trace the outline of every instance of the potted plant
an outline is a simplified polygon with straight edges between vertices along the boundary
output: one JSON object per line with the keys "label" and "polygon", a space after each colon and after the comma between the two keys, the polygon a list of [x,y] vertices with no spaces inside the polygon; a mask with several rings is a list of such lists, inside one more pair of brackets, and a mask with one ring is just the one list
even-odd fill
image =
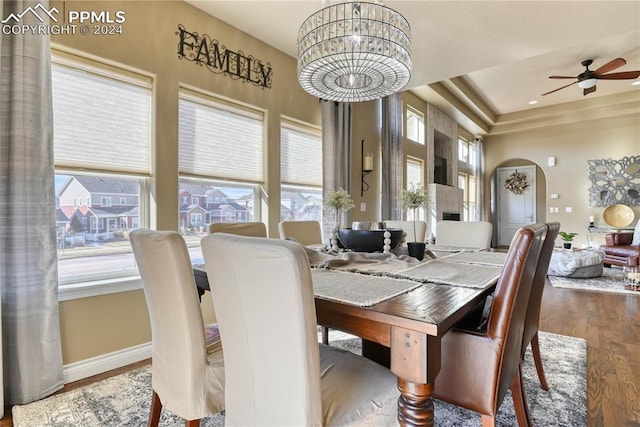
{"label": "potted plant", "polygon": [[571,243],[573,239],[578,233],[569,232],[559,231],[559,234],[562,240],[564,241],[563,246],[566,249],[571,249],[572,243]]}
{"label": "potted plant", "polygon": [[338,250],[338,245],[337,240],[338,230],[341,226],[341,219],[340,212],[346,212],[355,206],[350,195],[346,190],[340,188],[332,193],[328,193],[324,201],[324,205],[333,208],[335,213],[335,222],[331,232],[330,240],[331,249]]}
{"label": "potted plant", "polygon": [[[411,184],[410,188],[402,191],[401,203],[404,210],[413,209],[413,223],[414,231],[413,235],[415,239],[416,233],[417,209],[425,206],[428,196],[425,188],[423,188],[422,184]],[[407,242],[407,246],[409,255],[422,261],[425,251],[425,242]]]}

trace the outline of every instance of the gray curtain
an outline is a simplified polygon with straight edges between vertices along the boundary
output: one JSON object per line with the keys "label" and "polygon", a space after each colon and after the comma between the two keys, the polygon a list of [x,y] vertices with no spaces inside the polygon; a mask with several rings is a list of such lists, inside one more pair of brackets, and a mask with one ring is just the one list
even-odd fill
{"label": "gray curtain", "polygon": [[484,144],[482,139],[478,137],[475,138],[476,148],[475,170],[476,186],[476,221],[483,221],[484,213],[484,179],[485,175],[484,158]]}
{"label": "gray curtain", "polygon": [[[0,418],[4,418],[4,409],[5,405],[4,392],[4,385],[3,372],[4,371],[0,370]],[[0,343],[2,343],[2,308],[2,294],[0,290]],[[0,17],[4,18],[4,2],[0,2]],[[0,366],[4,366],[3,360],[3,356],[2,345],[0,345]],[[1,71],[2,58],[1,60],[2,39],[0,34],[0,69]],[[2,276],[2,264],[0,261],[0,281]],[[0,149],[0,166],[2,163],[2,154]],[[2,255],[1,247],[0,250],[0,259]]]}
{"label": "gray curtain", "polygon": [[402,129],[403,119],[403,106],[401,94],[396,93],[382,99],[382,164],[381,187],[381,212],[383,220],[402,220],[401,192],[403,188],[403,178],[404,174]]}
{"label": "gray curtain", "polygon": [[[351,187],[352,149],[352,120],[351,105],[347,103],[341,103],[321,100],[323,161],[323,199],[329,193],[341,188],[350,192]],[[331,229],[334,223],[335,212],[330,208],[324,207],[322,218],[323,240],[328,242]],[[343,225],[351,225],[351,217],[349,212],[342,214]]]}
{"label": "gray curtain", "polygon": [[[4,391],[6,404],[21,404],[40,399],[61,388],[63,384],[61,347],[58,312],[53,145],[50,56],[49,37],[42,35],[1,35],[0,42],[0,273]],[[29,6],[34,7],[39,3],[48,10],[48,1],[16,1],[3,1],[2,17],[11,13],[20,14]],[[24,14],[21,24],[36,25],[40,24],[32,14]]]}

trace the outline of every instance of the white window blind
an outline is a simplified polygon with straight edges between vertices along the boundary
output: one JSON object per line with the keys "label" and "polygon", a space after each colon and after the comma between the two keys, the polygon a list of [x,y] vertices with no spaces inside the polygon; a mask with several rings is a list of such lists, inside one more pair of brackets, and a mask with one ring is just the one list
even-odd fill
{"label": "white window blind", "polygon": [[179,172],[207,178],[219,178],[258,182],[263,182],[263,160],[264,156],[263,131],[264,115],[260,112],[203,99],[182,93],[179,102]]}
{"label": "white window blind", "polygon": [[281,123],[281,183],[289,185],[304,185],[322,187],[322,144],[320,131],[315,129],[283,120]]}
{"label": "white window blind", "polygon": [[53,111],[55,159],[56,167],[63,168],[67,167],[88,169],[150,174],[151,160],[152,91],[150,81],[143,77],[138,81],[129,76],[121,80],[94,72],[86,67],[73,67],[53,62],[52,68]]}

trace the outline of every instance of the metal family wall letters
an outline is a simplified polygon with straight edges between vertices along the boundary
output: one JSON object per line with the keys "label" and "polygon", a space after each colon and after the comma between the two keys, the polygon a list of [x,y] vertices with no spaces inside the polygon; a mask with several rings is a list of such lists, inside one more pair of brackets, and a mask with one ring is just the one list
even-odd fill
{"label": "metal family wall letters", "polygon": [[178,25],[177,35],[179,35],[178,54],[179,59],[184,59],[195,62],[217,74],[222,73],[234,79],[239,79],[264,88],[271,88],[272,69],[270,62],[265,64],[251,55],[245,55],[240,49],[236,52],[230,50],[206,34],[199,35],[198,33],[187,31],[183,25]]}

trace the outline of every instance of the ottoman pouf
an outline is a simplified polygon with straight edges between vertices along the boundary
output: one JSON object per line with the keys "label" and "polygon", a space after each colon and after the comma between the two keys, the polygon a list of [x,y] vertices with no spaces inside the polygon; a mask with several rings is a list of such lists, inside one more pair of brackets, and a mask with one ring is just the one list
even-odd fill
{"label": "ottoman pouf", "polygon": [[604,252],[596,249],[579,249],[575,250],[569,249],[554,248],[551,258],[548,271],[548,275],[575,278],[590,278],[602,276],[603,268]]}

